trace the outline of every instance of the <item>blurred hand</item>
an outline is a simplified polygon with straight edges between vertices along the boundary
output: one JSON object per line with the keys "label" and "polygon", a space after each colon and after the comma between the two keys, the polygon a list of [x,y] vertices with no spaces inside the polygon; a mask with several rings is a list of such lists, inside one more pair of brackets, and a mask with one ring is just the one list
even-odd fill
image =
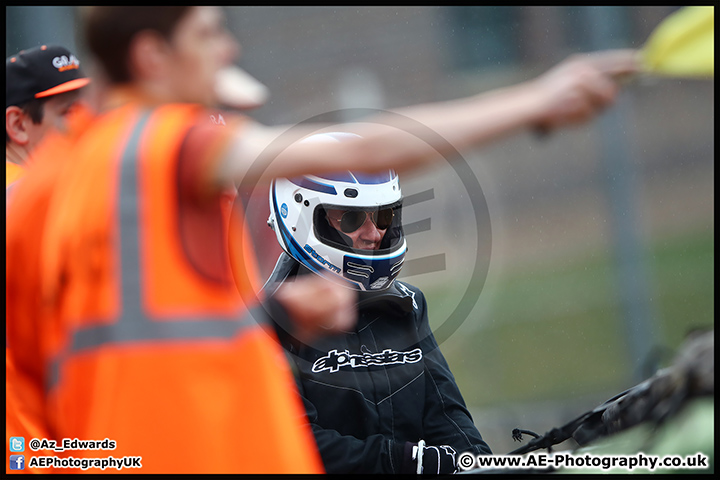
{"label": "blurred hand", "polygon": [[631,49],[603,51],[571,56],[544,74],[529,82],[531,87],[536,93],[536,97],[539,103],[536,125],[543,130],[547,130],[563,126],[583,123],[592,118],[614,102],[618,94],[621,80],[641,70],[639,51]]}
{"label": "blurred hand", "polygon": [[357,292],[353,290],[316,275],[308,275],[296,278],[293,282],[284,283],[275,294],[275,298],[280,302],[287,312],[298,335],[304,339],[320,334],[335,333],[352,330],[357,320]]}

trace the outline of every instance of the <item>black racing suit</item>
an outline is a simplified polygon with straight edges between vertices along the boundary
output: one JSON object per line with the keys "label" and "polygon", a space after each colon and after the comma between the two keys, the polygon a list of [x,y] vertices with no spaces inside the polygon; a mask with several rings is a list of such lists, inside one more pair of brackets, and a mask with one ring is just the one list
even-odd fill
{"label": "black racing suit", "polygon": [[[449,368],[439,349],[429,325],[425,298],[420,289],[396,280],[389,289],[381,292],[360,292],[358,322],[352,332],[324,336],[305,345],[293,337],[291,324],[278,304],[274,302],[271,311],[279,337],[294,368],[298,385],[327,473],[400,473],[403,459],[408,456],[407,442],[415,443],[422,439],[429,445],[451,445],[457,453],[492,454],[475,426]],[[264,289],[270,297],[282,281],[289,281],[308,270],[283,252]]]}

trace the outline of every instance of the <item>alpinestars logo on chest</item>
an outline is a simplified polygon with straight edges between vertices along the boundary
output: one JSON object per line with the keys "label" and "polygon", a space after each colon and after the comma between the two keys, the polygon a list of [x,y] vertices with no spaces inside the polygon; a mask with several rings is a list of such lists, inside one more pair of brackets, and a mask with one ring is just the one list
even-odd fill
{"label": "alpinestars logo on chest", "polygon": [[422,351],[419,347],[410,351],[405,352],[386,349],[379,353],[373,353],[366,351],[360,354],[352,354],[347,350],[342,351],[332,350],[325,356],[317,359],[314,363],[312,369],[315,374],[326,370],[333,373],[344,367],[356,368],[377,365],[388,365],[393,364],[416,363],[422,359]]}

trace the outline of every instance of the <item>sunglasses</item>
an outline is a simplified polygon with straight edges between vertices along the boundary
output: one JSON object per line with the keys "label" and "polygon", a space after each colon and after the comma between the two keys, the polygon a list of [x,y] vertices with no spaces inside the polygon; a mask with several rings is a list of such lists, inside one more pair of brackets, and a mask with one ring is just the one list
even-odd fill
{"label": "sunglasses", "polygon": [[[370,211],[352,210],[344,212],[339,219],[340,226],[340,230],[345,233],[351,233],[357,230],[364,224],[367,217],[369,216],[374,225],[381,230],[387,229],[391,224],[394,216],[394,212],[392,208]],[[338,221],[337,218],[332,220]]]}

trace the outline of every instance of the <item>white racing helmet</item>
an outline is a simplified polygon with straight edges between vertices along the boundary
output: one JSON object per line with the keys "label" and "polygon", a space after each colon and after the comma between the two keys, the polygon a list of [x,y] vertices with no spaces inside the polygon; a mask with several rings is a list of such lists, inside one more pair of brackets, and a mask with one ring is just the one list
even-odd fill
{"label": "white racing helmet", "polygon": [[[277,178],[272,182],[269,193],[270,213],[268,223],[275,233],[279,243],[285,252],[310,270],[331,280],[364,291],[375,291],[387,289],[399,274],[404,261],[407,247],[402,227],[402,196],[397,174],[390,169],[376,174],[369,174],[347,171],[319,176],[307,175],[289,179]],[[385,226],[385,233],[378,250],[355,249],[351,238],[330,225],[326,216],[327,209],[347,210],[340,223],[342,229],[352,232],[365,222],[367,210],[372,212],[371,220],[381,228]],[[301,141],[305,142],[338,142],[358,135],[342,132],[335,132],[312,135]]]}

